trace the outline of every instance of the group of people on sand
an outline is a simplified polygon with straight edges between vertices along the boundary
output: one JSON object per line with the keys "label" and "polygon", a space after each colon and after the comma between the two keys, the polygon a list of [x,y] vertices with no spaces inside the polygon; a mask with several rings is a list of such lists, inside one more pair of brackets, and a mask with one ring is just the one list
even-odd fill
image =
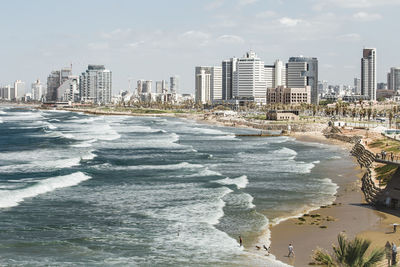
{"label": "group of people on sand", "polygon": [[[288,256],[286,257],[294,257],[294,255],[295,257],[294,248],[291,243],[290,243],[288,247]],[[268,256],[270,252],[270,245],[267,249],[266,245],[263,245],[263,248],[267,251],[268,255],[267,253]],[[239,244],[241,248],[243,245],[243,241],[241,236],[239,236]],[[256,245],[257,250],[260,250],[261,248],[260,246]]]}

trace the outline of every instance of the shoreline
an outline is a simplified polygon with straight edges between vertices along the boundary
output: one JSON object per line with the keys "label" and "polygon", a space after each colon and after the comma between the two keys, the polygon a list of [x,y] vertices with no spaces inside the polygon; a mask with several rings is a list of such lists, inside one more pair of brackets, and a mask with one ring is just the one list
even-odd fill
{"label": "shoreline", "polygon": [[[336,237],[341,231],[345,231],[349,237],[353,237],[357,235],[368,236],[375,233],[373,230],[379,228],[379,223],[385,215],[365,205],[364,197],[360,189],[359,181],[362,175],[362,171],[359,167],[354,157],[351,156],[353,163],[353,169],[349,175],[344,178],[335,177],[331,179],[338,187],[333,204],[322,207],[305,207],[303,212],[294,212],[286,217],[272,219],[269,226],[255,239],[259,241],[267,239],[271,245],[271,258],[281,262],[295,266],[305,266],[312,261],[311,259],[312,251],[318,247],[330,250],[333,243],[336,243]],[[82,109],[61,109],[73,112],[81,112],[92,115],[112,115],[154,117],[173,117],[196,121],[196,122],[208,125],[259,130],[261,130],[247,125],[235,124],[229,124],[225,121],[218,121],[216,118],[206,119],[204,114],[194,113],[139,113],[117,112],[99,112]],[[288,136],[292,137],[301,142],[319,143],[339,146],[345,149],[349,152],[353,144],[343,142],[338,140],[328,139],[320,131],[294,132]],[[298,225],[298,219],[303,213],[312,215],[319,214],[323,217],[333,217],[334,221],[327,222],[329,228],[323,229],[313,225]],[[291,258],[286,257],[287,253],[287,247],[289,243],[293,243],[297,257]],[[263,256],[255,248],[253,243],[246,250],[259,256]],[[361,225],[354,220],[354,214],[358,214],[357,218],[364,218]],[[273,222],[278,219],[277,223]],[[331,173],[335,173],[334,169]]]}

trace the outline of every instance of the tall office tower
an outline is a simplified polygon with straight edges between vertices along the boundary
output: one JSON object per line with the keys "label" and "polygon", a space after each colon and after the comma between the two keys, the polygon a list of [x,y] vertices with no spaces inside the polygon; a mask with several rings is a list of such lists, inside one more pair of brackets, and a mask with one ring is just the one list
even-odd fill
{"label": "tall office tower", "polygon": [[278,60],[276,60],[274,64],[274,65],[264,65],[265,71],[266,87],[269,88],[274,88],[280,86],[286,86],[286,67],[284,66],[282,61]]}
{"label": "tall office tower", "polygon": [[52,71],[48,77],[47,78],[47,86],[46,101],[56,101],[57,99],[57,90],[61,83],[60,71]]}
{"label": "tall office tower", "polygon": [[237,59],[236,67],[236,71],[233,72],[233,97],[237,99],[243,99],[254,100],[257,104],[266,103],[266,85],[264,63],[253,51],[249,51],[241,58]]}
{"label": "tall office tower", "polygon": [[222,99],[224,100],[228,100],[232,99],[233,95],[232,93],[233,83],[233,74],[236,70],[237,57],[236,59],[235,57],[228,60],[223,60],[222,63]]}
{"label": "tall office tower", "polygon": [[359,78],[354,78],[354,93],[357,95],[361,95],[361,79]]}
{"label": "tall office tower", "polygon": [[387,83],[389,91],[390,90],[399,91],[400,89],[400,67],[392,67],[389,72],[388,75]]}
{"label": "tall office tower", "polygon": [[167,90],[167,84],[165,80],[160,80],[162,81],[156,81],[156,93],[159,94],[165,93]]}
{"label": "tall office tower", "polygon": [[2,86],[4,87],[0,88],[1,93],[1,97],[0,98],[7,100],[11,100],[12,98],[12,90],[11,85],[6,85],[8,86]]}
{"label": "tall office tower", "polygon": [[142,94],[143,90],[143,88],[144,80],[138,80],[137,83],[137,87],[136,91],[137,89],[137,94],[140,95]]}
{"label": "tall office tower", "polygon": [[313,58],[300,56],[301,57],[293,57],[289,58],[289,62],[287,64],[287,87],[292,88],[299,88],[307,86],[311,86],[311,103],[316,105],[319,103],[318,88],[318,62],[317,58]]}
{"label": "tall office tower", "polygon": [[19,100],[24,97],[25,93],[25,82],[23,82],[20,80],[16,80],[14,83],[14,99]]}
{"label": "tall office tower", "polygon": [[79,82],[80,93],[80,97],[81,101],[94,103],[99,104],[106,104],[111,102],[112,86],[112,71],[105,69],[104,65],[88,65],[88,69],[81,74]]}
{"label": "tall office tower", "polygon": [[179,88],[179,76],[175,75],[171,77],[170,78],[170,92],[174,94],[176,94],[178,92]]}
{"label": "tall office tower", "polygon": [[43,87],[39,79],[34,82],[36,83],[32,83],[31,88],[32,99],[38,101],[40,101],[42,99],[43,93]]}
{"label": "tall office tower", "polygon": [[363,56],[361,60],[361,93],[363,96],[367,96],[369,97],[371,101],[376,101],[376,88],[377,84],[376,79],[376,49],[374,48],[364,48],[363,51]]}
{"label": "tall office tower", "polygon": [[195,67],[195,102],[204,104],[210,101],[211,101],[211,77],[212,67],[200,66],[199,67]]}
{"label": "tall office tower", "polygon": [[212,101],[217,100],[222,100],[222,67],[218,66],[213,66],[211,69],[211,95],[210,97]]}

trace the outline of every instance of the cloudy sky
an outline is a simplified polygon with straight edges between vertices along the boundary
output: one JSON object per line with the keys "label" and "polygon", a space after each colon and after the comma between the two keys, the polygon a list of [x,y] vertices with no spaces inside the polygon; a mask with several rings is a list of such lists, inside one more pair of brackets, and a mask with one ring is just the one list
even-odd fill
{"label": "cloudy sky", "polygon": [[300,55],[318,57],[320,66],[319,73],[320,80],[327,80],[332,84],[352,84],[354,77],[360,76],[360,59],[363,47],[377,47],[378,81],[386,82],[386,73],[391,66],[400,66],[400,53],[399,20],[400,0],[208,0],[200,1],[178,0],[107,0],[64,1],[36,0],[1,1],[0,38],[2,48],[0,52],[0,84],[7,84],[19,78],[29,84],[38,78],[45,82],[49,71],[73,64],[73,73],[78,74],[83,72],[88,64],[103,64],[113,72],[113,92],[128,88],[128,79],[147,79],[156,80],[167,79],[175,73],[181,77],[181,92],[194,92],[194,66],[199,65],[220,65],[222,60],[234,56],[240,57],[251,48],[268,64],[277,59],[287,61],[289,57]]}

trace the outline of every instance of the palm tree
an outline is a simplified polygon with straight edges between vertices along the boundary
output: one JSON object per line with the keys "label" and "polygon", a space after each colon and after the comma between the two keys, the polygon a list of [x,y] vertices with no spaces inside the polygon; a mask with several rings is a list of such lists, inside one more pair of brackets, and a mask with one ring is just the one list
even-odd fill
{"label": "palm tree", "polygon": [[371,240],[365,240],[358,238],[350,241],[347,239],[345,234],[341,233],[338,236],[338,246],[333,246],[334,253],[332,255],[318,248],[314,253],[313,258],[318,265],[328,266],[332,266],[361,267],[369,267],[373,266],[377,263],[383,259],[385,253],[383,248],[381,249],[374,249],[367,257],[366,253],[371,244]]}
{"label": "palm tree", "polygon": [[393,113],[390,109],[389,116],[389,128],[391,128],[391,126],[393,118]]}

